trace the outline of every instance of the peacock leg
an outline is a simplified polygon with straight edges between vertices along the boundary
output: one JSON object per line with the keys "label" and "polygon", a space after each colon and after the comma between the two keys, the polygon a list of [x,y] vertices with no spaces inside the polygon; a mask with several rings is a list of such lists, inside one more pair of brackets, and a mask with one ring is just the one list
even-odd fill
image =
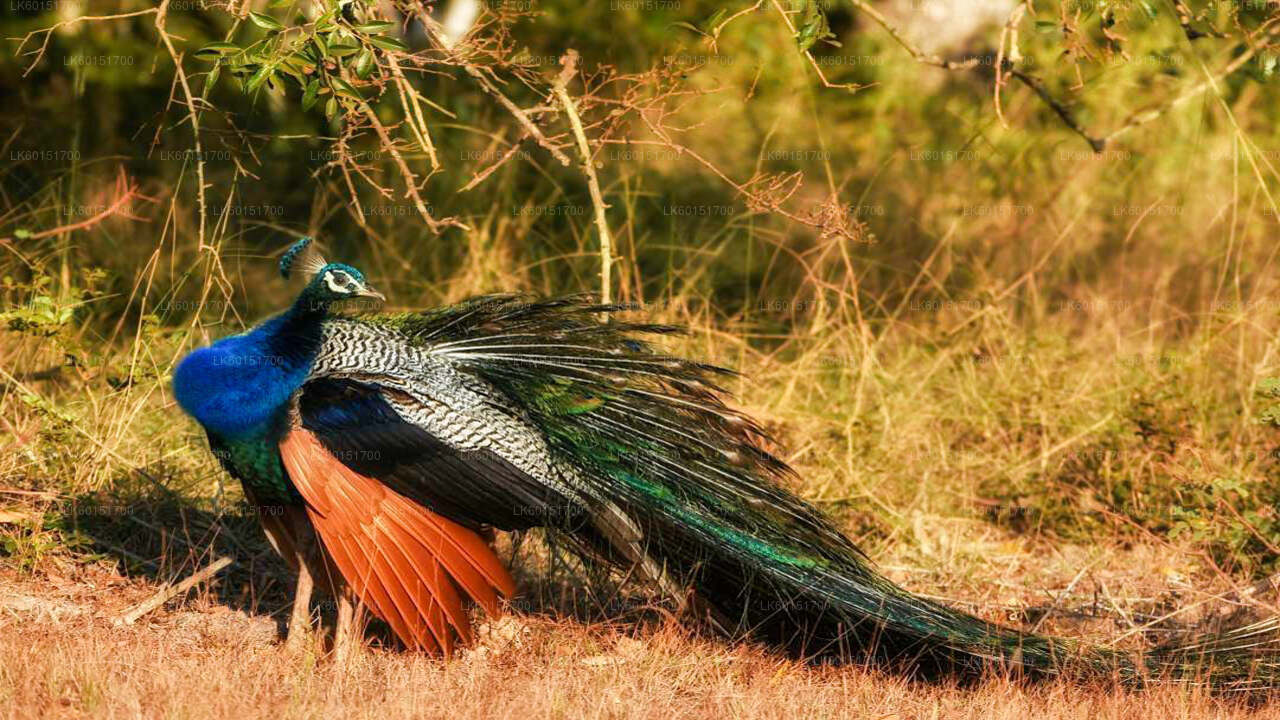
{"label": "peacock leg", "polygon": [[344,587],[337,591],[337,614],[335,627],[333,648],[335,661],[339,666],[345,665],[347,660],[358,646],[363,632],[363,614],[352,598],[352,594],[349,588]]}
{"label": "peacock leg", "polygon": [[303,554],[299,553],[297,557],[298,574],[294,600],[288,627],[286,646],[289,650],[294,651],[301,649],[309,635],[311,620],[310,602],[314,584],[314,580],[309,568],[309,564]]}

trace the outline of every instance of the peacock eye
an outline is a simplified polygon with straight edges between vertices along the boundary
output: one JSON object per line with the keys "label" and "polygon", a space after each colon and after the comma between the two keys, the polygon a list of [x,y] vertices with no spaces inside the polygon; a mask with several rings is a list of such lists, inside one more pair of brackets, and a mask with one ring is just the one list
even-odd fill
{"label": "peacock eye", "polygon": [[326,282],[330,290],[335,293],[344,294],[355,292],[357,289],[354,281],[349,274],[341,271],[330,271],[325,278]]}

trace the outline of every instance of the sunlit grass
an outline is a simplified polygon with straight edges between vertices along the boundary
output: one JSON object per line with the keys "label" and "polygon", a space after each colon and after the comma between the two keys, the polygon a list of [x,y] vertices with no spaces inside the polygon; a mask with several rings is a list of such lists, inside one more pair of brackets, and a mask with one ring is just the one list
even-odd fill
{"label": "sunlit grass", "polygon": [[[1276,265],[1277,102],[1272,85],[1235,75],[1120,137],[1097,156],[1024,86],[1003,91],[1004,126],[993,116],[990,69],[952,73],[912,62],[882,34],[860,25],[833,54],[876,59],[831,71],[834,79],[876,84],[853,94],[821,88],[777,21],[755,13],[720,38],[721,59],[689,73],[686,87],[701,92],[667,120],[688,130],[679,139],[740,184],[761,172],[805,172],[791,202],[812,209],[834,198],[876,238],[874,244],[847,243],[750,207],[717,176],[637,128],[597,158],[617,254],[615,294],[647,316],[691,327],[671,349],[742,371],[728,387],[777,439],[776,451],[800,471],[794,490],[833,514],[888,575],[908,587],[1002,621],[1136,646],[1233,611],[1221,597],[1275,573],[1280,534],[1276,431],[1259,420],[1258,383],[1280,373]],[[276,276],[274,258],[297,234],[316,233],[332,255],[360,267],[396,309],[431,307],[489,291],[578,292],[598,289],[599,263],[590,202],[580,176],[557,165],[532,144],[473,191],[458,191],[516,135],[503,111],[453,78],[424,77],[422,86],[454,114],[429,118],[445,165],[423,188],[434,210],[463,218],[473,230],[428,234],[399,197],[351,187],[313,158],[330,150],[324,125],[219,87],[210,102],[290,138],[253,137],[238,147],[226,118],[209,111],[205,126],[237,159],[209,162],[210,200],[231,213],[210,220],[207,246],[197,246],[192,164],[163,158],[189,151],[189,130],[161,112],[168,81],[127,134],[108,88],[131,79],[91,68],[94,81],[3,121],[18,150],[76,147],[75,160],[6,168],[0,257],[0,513],[0,565],[14,582],[32,584],[108,558],[127,573],[165,579],[186,569],[212,547],[270,565],[250,518],[186,516],[173,508],[234,509],[240,494],[210,456],[200,430],[173,405],[167,378],[184,351],[244,328],[286,305],[295,289]],[[0,708],[41,707],[49,714],[214,716],[230,708],[279,717],[421,706],[469,714],[604,715],[659,695],[652,714],[837,714],[968,717],[1193,715],[1222,709],[1192,690],[1133,697],[1054,685],[1029,690],[997,680],[973,690],[923,686],[872,673],[802,669],[765,653],[692,640],[670,628],[642,637],[648,647],[622,664],[582,665],[620,641],[611,631],[536,621],[534,649],[455,666],[382,653],[363,658],[352,679],[258,645],[244,651],[210,640],[166,666],[164,638],[89,628],[25,627],[0,642]],[[1156,24],[1130,38],[1127,64],[1095,59],[1067,68],[1053,33],[1024,37],[1024,50],[1091,130],[1103,133],[1168,100],[1224,64],[1226,44],[1186,40],[1175,23]],[[661,17],[620,38],[594,9],[576,16],[575,48],[634,72],[669,53],[709,51]],[[58,227],[110,202],[119,164],[140,180],[137,215],[26,242],[22,235]],[[280,582],[256,563],[234,586],[262,601],[212,594],[203,601],[280,610]],[[163,508],[87,540],[72,504]],[[537,55],[559,54],[566,39],[527,24],[514,32]],[[121,677],[111,652],[139,667],[170,669]],[[141,85],[159,82],[143,62],[127,69]],[[179,682],[215,666],[207,688]],[[372,168],[393,178],[390,160],[375,156]],[[67,34],[68,48],[105,39]]]}

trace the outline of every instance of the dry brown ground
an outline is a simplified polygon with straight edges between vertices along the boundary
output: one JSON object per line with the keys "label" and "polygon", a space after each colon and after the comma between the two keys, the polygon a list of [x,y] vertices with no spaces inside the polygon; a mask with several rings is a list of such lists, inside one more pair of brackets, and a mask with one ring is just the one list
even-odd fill
{"label": "dry brown ground", "polygon": [[398,718],[402,717],[551,718],[637,717],[642,718],[991,718],[1280,718],[1280,711],[1218,699],[1197,690],[1165,688],[1140,692],[1056,682],[1027,685],[995,677],[971,687],[917,683],[862,668],[816,668],[781,659],[758,649],[691,637],[672,626],[643,629],[528,618],[505,620],[485,629],[479,647],[449,662],[370,647],[341,669],[313,649],[291,655],[277,639],[275,622],[268,616],[244,614],[199,595],[147,616],[131,627],[114,626],[112,617],[155,591],[153,586],[92,567],[75,571],[74,577],[0,571],[0,718],[272,718]]}

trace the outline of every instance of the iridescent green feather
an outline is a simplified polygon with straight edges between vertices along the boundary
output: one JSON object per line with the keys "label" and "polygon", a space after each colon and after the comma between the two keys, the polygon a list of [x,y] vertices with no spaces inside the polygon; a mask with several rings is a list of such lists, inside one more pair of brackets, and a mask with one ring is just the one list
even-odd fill
{"label": "iridescent green feather", "polygon": [[1159,649],[1136,661],[1127,654],[1005,628],[906,592],[876,572],[867,558],[821,513],[786,488],[793,474],[788,466],[762,448],[770,441],[756,423],[725,405],[717,381],[731,371],[661,353],[641,338],[678,332],[674,327],[616,320],[625,305],[599,306],[585,296],[535,302],[519,296],[490,296],[432,312],[372,318],[496,387],[540,431],[559,460],[575,468],[586,495],[620,508],[644,531],[649,551],[740,630],[809,654],[846,655],[850,649],[951,667],[974,668],[990,663],[1044,673],[1079,672],[1114,675],[1136,682],[1150,674],[1205,680],[1226,687],[1271,686],[1277,677],[1275,623],[1237,631],[1210,642]]}

